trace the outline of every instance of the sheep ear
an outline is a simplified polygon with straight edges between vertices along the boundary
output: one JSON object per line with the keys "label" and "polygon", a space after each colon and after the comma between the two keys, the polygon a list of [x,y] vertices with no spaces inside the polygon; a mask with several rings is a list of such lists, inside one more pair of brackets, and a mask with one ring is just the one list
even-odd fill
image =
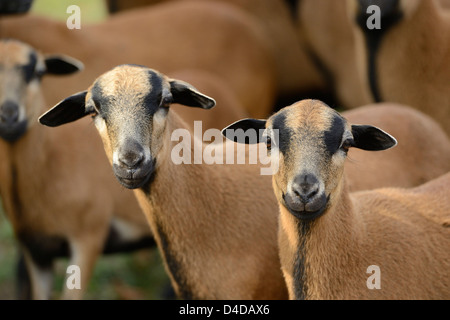
{"label": "sheep ear", "polygon": [[71,122],[75,121],[91,113],[86,110],[85,105],[85,98],[88,91],[83,91],[67,98],[63,100],[56,105],[45,113],[41,115],[38,121],[42,124],[51,127],[55,127]]}
{"label": "sheep ear", "polygon": [[239,143],[252,144],[260,143],[262,140],[262,132],[265,128],[266,120],[248,119],[243,119],[233,123],[222,130],[222,135],[228,139],[235,142]]}
{"label": "sheep ear", "polygon": [[53,55],[45,57],[46,73],[49,74],[58,75],[62,75],[71,74],[83,70],[84,66],[81,62],[73,58],[67,56],[59,55]]}
{"label": "sheep ear", "polygon": [[380,129],[372,126],[366,125],[352,125],[352,131],[354,142],[353,146],[360,149],[371,151],[377,151],[386,150],[391,148],[397,145],[397,140],[392,136]]}
{"label": "sheep ear", "polygon": [[183,81],[177,80],[170,80],[170,90],[173,97],[173,103],[178,103],[186,106],[203,108],[204,109],[210,109],[214,107],[216,103],[215,100],[201,93],[191,85]]}

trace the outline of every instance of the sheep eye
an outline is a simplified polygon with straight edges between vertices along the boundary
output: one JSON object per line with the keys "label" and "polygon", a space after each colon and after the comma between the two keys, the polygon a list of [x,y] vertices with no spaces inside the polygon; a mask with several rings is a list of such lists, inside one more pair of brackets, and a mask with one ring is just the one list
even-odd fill
{"label": "sheep eye", "polygon": [[268,135],[265,142],[267,150],[269,151],[271,150],[272,142],[272,140],[271,139]]}
{"label": "sheep eye", "polygon": [[93,119],[99,115],[97,111],[94,109],[93,109],[89,112],[90,114]]}
{"label": "sheep eye", "polygon": [[93,104],[87,106],[87,111],[90,115],[91,113],[91,117],[94,118],[100,114],[100,110],[98,102],[95,100],[93,100]]}
{"label": "sheep eye", "polygon": [[343,142],[340,148],[340,149],[347,153],[349,149],[349,148],[353,146],[353,139],[347,139],[344,141]]}
{"label": "sheep eye", "polygon": [[173,104],[173,96],[171,95],[164,95],[166,96],[162,97],[160,104],[161,107],[168,107],[172,102]]}

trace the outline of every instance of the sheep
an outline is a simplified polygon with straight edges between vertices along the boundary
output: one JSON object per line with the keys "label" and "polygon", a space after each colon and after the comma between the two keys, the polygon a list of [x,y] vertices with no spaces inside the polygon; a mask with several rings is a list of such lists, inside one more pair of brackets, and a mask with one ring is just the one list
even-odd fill
{"label": "sheep", "polygon": [[356,54],[361,57],[358,65],[358,69],[361,79],[369,84],[374,101],[392,101],[410,105],[431,116],[440,123],[446,132],[450,134],[450,50],[449,52],[450,16],[448,10],[442,9],[439,1],[435,0],[376,2],[382,10],[381,30],[368,30],[365,22],[367,18],[365,11],[368,5],[366,1],[354,1],[349,1],[349,5],[354,28],[356,45]]}
{"label": "sheep", "polygon": [[[353,125],[332,108],[319,100],[304,100],[281,110],[266,121],[262,120],[246,119],[231,125],[232,129],[240,128],[266,130],[260,139],[272,146],[270,153],[279,155],[279,170],[273,176],[273,189],[279,205],[279,245],[281,265],[291,299],[448,299],[450,295],[450,280],[448,276],[450,265],[450,203],[449,198],[450,172],[423,185],[409,189],[384,188],[352,193],[348,191],[344,170],[346,157],[352,147],[370,151],[388,150],[397,144],[396,139],[379,128],[369,125]],[[279,140],[273,140],[274,129],[279,131]],[[375,281],[367,272],[378,277]]]}
{"label": "sheep", "polygon": [[[235,299],[287,299],[287,292],[280,269],[277,245],[277,204],[268,177],[259,175],[260,165],[208,165],[204,163],[196,165],[174,164],[172,156],[173,150],[181,144],[188,150],[209,147],[196,141],[172,139],[172,133],[181,129],[189,130],[188,126],[169,105],[175,103],[208,109],[214,105],[215,101],[183,82],[170,78],[153,69],[140,66],[122,65],[98,77],[88,90],[72,95],[59,103],[40,117],[39,122],[50,127],[59,126],[91,114],[104,144],[104,148],[119,182],[127,188],[134,188],[135,194],[144,210],[177,294],[182,298]],[[408,151],[417,156],[416,161],[420,162],[425,153],[413,152],[414,138],[421,136],[428,137],[427,144],[432,145],[446,137],[432,121],[407,108],[394,106],[395,115],[405,120],[405,130],[398,131],[405,139],[411,135],[411,144],[400,152],[391,154],[391,160],[396,161],[397,165],[380,168],[373,166],[368,158],[364,166],[374,167],[374,174],[387,170],[391,173],[383,185],[406,183],[416,183],[427,175],[410,169],[411,179],[403,179],[404,173],[400,169]],[[373,117],[375,121],[386,122],[388,127],[401,127],[398,123],[382,116],[386,108],[368,107],[364,110]],[[448,170],[448,163],[430,159],[430,167],[436,165],[435,175],[440,170]],[[444,140],[447,145],[443,149],[443,156],[450,159],[450,142]],[[422,133],[408,129],[408,124],[422,128]],[[124,162],[138,164],[128,172]],[[260,186],[256,193],[251,190],[254,184]],[[362,163],[354,162],[355,168],[360,168]],[[362,184],[355,184],[355,187],[365,188]],[[223,147],[226,151],[231,141]]]}
{"label": "sheep", "polygon": [[214,74],[222,79],[230,88],[248,114],[257,118],[271,113],[276,92],[275,68],[272,55],[257,24],[246,13],[232,5],[221,2],[199,1],[170,2],[126,12],[112,16],[104,22],[92,25],[83,24],[80,30],[69,30],[65,23],[30,15],[19,17],[3,17],[0,22],[1,36],[17,39],[27,43],[43,52],[53,52],[57,51],[69,54],[85,64],[85,71],[68,79],[63,87],[54,79],[44,79],[43,85],[46,101],[51,105],[57,104],[61,96],[66,96],[86,88],[94,77],[120,64],[129,63],[154,66],[166,74],[183,69],[200,69]]}
{"label": "sheep", "polygon": [[[177,295],[184,299],[287,299],[287,293],[279,263],[275,228],[266,227],[276,225],[277,217],[275,211],[277,207],[270,185],[270,177],[257,175],[260,165],[239,165],[175,164],[172,160],[172,149],[181,144],[188,150],[207,147],[195,139],[176,141],[172,137],[172,132],[177,129],[188,130],[188,126],[169,105],[175,103],[208,109],[214,106],[215,101],[183,81],[171,79],[155,70],[135,65],[121,65],[98,77],[89,90],[70,96],[40,117],[39,121],[46,126],[58,126],[90,114],[94,115],[94,123],[102,138],[105,150],[118,181],[126,188],[134,189],[135,194],[145,213]],[[261,185],[261,189],[254,193],[248,192],[253,184]]]}
{"label": "sheep", "polygon": [[297,10],[297,31],[312,56],[321,70],[337,100],[339,105],[347,109],[354,108],[373,102],[369,89],[361,80],[358,73],[357,62],[357,58],[355,50],[355,42],[350,19],[348,19],[347,9],[345,1],[321,0],[303,0],[299,2]]}
{"label": "sheep", "polygon": [[[394,92],[390,97],[382,95],[382,99],[374,99],[367,75],[367,55],[363,49],[366,44],[361,35],[356,34],[361,32],[353,29],[360,27],[355,24],[357,0],[338,1],[328,0],[303,0],[299,2],[297,13],[297,31],[306,48],[314,59],[329,83],[339,105],[347,109],[354,108],[370,103],[384,101],[392,101],[413,106],[419,105],[418,100],[412,97],[408,99],[394,99]],[[399,58],[394,59],[390,52],[386,52],[383,59],[378,58],[378,68],[383,68],[382,64],[386,65],[385,70],[385,81],[396,82],[395,92],[401,91],[408,95],[404,89],[400,90],[399,85],[405,82],[397,76],[398,72],[393,70],[390,65],[400,68],[397,62],[404,61],[404,52],[407,52],[411,66],[404,68],[408,74],[405,78],[411,80],[409,70],[417,70],[416,66],[417,62],[428,65],[430,59],[425,56],[413,55],[409,54],[411,50],[397,47],[397,40],[392,39],[392,45],[385,43],[385,47],[389,46],[393,50],[397,50]],[[365,8],[358,7],[359,16],[365,13],[368,4],[394,3],[398,1],[360,1],[366,4]],[[404,43],[408,39],[416,39],[417,32],[410,32],[411,28],[405,27],[403,32],[409,32],[409,37],[398,36]],[[448,0],[438,0],[442,8],[448,8],[450,3]],[[360,25],[366,25],[368,15],[360,20]],[[427,103],[420,103],[419,110],[423,111]],[[414,1],[405,1],[405,6],[411,6]],[[388,28],[383,22],[382,31]],[[423,90],[414,89],[417,94]],[[414,24],[416,20],[412,19],[409,23]],[[428,28],[421,28],[423,33]],[[425,37],[429,38],[428,30]],[[421,27],[417,24],[416,29]]]}
{"label": "sheep", "polygon": [[70,256],[69,264],[78,265],[81,271],[81,290],[70,290],[66,285],[61,296],[65,299],[81,299],[86,288],[97,258],[103,252],[124,252],[128,249],[154,247],[154,240],[145,218],[132,192],[127,192],[115,184],[110,171],[104,169],[108,162],[103,152],[99,152],[100,140],[88,123],[82,121],[74,128],[64,128],[60,131],[49,131],[37,124],[37,118],[46,108],[40,87],[40,77],[49,74],[69,74],[79,71],[82,66],[77,60],[65,56],[51,55],[45,56],[28,45],[14,40],[0,40],[0,193],[7,217],[11,223],[25,260],[31,283],[31,299],[47,299],[51,297],[53,271],[52,267],[55,257]]}

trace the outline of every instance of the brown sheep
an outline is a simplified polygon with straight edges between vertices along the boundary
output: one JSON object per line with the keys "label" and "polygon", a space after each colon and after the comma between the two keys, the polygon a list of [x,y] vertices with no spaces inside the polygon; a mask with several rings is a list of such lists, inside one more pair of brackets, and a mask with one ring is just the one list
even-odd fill
{"label": "brown sheep", "polygon": [[82,25],[80,30],[68,30],[66,24],[31,15],[20,17],[5,17],[0,20],[1,36],[17,39],[27,43],[43,52],[64,52],[83,62],[85,66],[85,71],[67,79],[65,86],[61,87],[56,79],[45,79],[43,85],[46,101],[52,105],[59,101],[61,96],[66,96],[86,88],[95,76],[104,72],[119,64],[128,63],[154,66],[166,73],[182,69],[201,69],[221,77],[227,84],[248,114],[257,117],[265,116],[271,112],[276,91],[274,62],[269,48],[266,44],[258,26],[247,14],[234,6],[221,2],[193,1],[171,2],[114,15],[105,22],[92,25]]}
{"label": "brown sheep", "polygon": [[[270,142],[273,154],[279,154],[279,170],[273,175],[273,188],[280,207],[279,242],[281,264],[291,299],[448,299],[450,295],[450,279],[447,274],[450,267],[450,203],[449,198],[450,172],[421,186],[410,189],[378,189],[354,193],[349,193],[344,172],[344,164],[350,148],[354,147],[371,151],[386,150],[398,144],[392,136],[373,126],[367,125],[352,125],[336,111],[318,100],[303,100],[278,112],[266,121],[247,119],[234,124],[233,128],[267,129],[262,141],[270,141],[272,130],[279,130],[278,143]],[[374,284],[368,273],[374,265],[379,270]]]}
{"label": "brown sheep", "polygon": [[429,115],[439,122],[446,132],[450,134],[450,11],[442,9],[438,0],[396,1],[389,2],[379,1],[382,11],[381,30],[369,30],[365,23],[367,16],[365,12],[367,5],[363,0],[359,3],[350,0],[349,5],[353,8],[351,18],[356,17],[358,24],[354,23],[356,36],[356,54],[361,57],[359,68],[362,81],[369,82],[374,101],[393,101],[410,105]]}
{"label": "brown sheep", "polygon": [[67,57],[43,55],[24,43],[13,40],[1,40],[0,46],[0,192],[5,211],[23,252],[31,283],[31,299],[47,299],[51,297],[53,272],[52,267],[55,257],[70,256],[69,264],[78,265],[81,271],[81,290],[71,290],[64,285],[63,298],[68,299],[81,298],[86,288],[95,263],[102,251],[111,252],[143,247],[154,245],[154,240],[141,210],[133,194],[117,186],[109,170],[102,169],[108,162],[103,152],[99,152],[101,143],[92,127],[85,121],[78,123],[72,128],[63,128],[59,131],[48,131],[37,123],[37,116],[46,110],[40,87],[40,78],[46,74],[68,74],[80,70],[80,62]]}
{"label": "brown sheep", "polygon": [[302,0],[299,4],[297,12],[298,17],[297,26],[297,30],[309,51],[322,71],[336,97],[340,105],[346,108],[353,108],[373,102],[371,98],[369,88],[363,85],[359,76],[356,61],[355,42],[352,30],[352,24],[348,18],[347,9],[345,1],[323,0]]}
{"label": "brown sheep", "polygon": [[[423,99],[416,99],[415,95],[425,95],[424,91],[432,90],[433,85],[426,85],[427,89],[413,89],[414,94],[409,95],[411,90],[404,83],[422,81],[417,77],[411,77],[410,70],[418,70],[417,64],[428,66],[426,72],[433,74],[433,61],[421,52],[417,45],[417,55],[411,55],[411,50],[404,47],[400,47],[397,43],[405,43],[411,39],[410,43],[414,43],[418,33],[407,26],[403,28],[405,34],[409,33],[408,37],[398,34],[399,41],[393,38],[388,42],[383,39],[385,53],[377,58],[378,68],[384,69],[384,78],[378,77],[380,81],[388,82],[396,85],[390,94],[374,100],[367,72],[367,55],[364,48],[366,43],[361,35],[356,37],[355,29],[360,29],[355,25],[356,15],[356,8],[359,4],[358,0],[337,1],[329,0],[301,0],[298,7],[298,32],[304,40],[305,46],[316,61],[333,90],[340,105],[346,108],[354,108],[368,103],[384,101],[392,101],[416,107],[422,111],[427,108],[428,102],[423,103]],[[446,15],[445,10],[449,8],[450,0],[439,0],[434,4],[436,11],[440,11],[439,15]],[[428,29],[416,23],[415,28],[422,28],[422,33],[427,30],[424,34],[428,42],[441,43],[440,41],[434,41]],[[369,2],[361,0],[360,3],[372,3],[381,5],[382,12],[389,11],[383,7],[383,3],[397,3],[397,1],[385,0]],[[404,70],[406,82],[399,78],[398,68]],[[416,1],[405,1],[405,6],[412,6]],[[415,24],[418,19],[408,19],[410,24]],[[433,81],[428,83],[434,84],[441,80],[433,77]],[[423,44],[423,48],[432,48],[432,44]],[[365,25],[368,15],[359,22]],[[382,31],[389,28],[382,22]],[[359,12],[365,12],[367,5],[363,8],[359,8]],[[405,60],[412,65],[404,68]],[[397,56],[392,55],[390,50],[397,52]],[[400,94],[409,98],[400,99]],[[411,59],[405,59],[405,52],[409,52],[406,56]],[[437,21],[433,21],[433,25],[441,23]],[[434,48],[425,52],[435,52]],[[437,7],[438,2],[444,10]],[[429,15],[421,11],[421,15]],[[428,4],[435,1],[423,2]],[[434,19],[431,14],[430,21]],[[386,35],[392,32],[388,30]],[[440,44],[440,50],[444,50]]]}
{"label": "brown sheep", "polygon": [[[159,246],[163,253],[167,269],[178,294],[183,298],[281,299],[286,297],[284,282],[281,275],[276,243],[277,225],[276,203],[270,185],[270,178],[259,175],[260,166],[250,165],[208,165],[204,163],[193,165],[174,163],[173,154],[180,144],[184,145],[183,152],[196,149],[205,150],[209,145],[200,146],[198,141],[172,139],[173,133],[179,130],[189,132],[188,127],[174,111],[166,108],[173,102],[207,109],[214,105],[214,101],[183,82],[171,79],[156,71],[142,67],[124,65],[100,76],[88,90],[65,99],[41,117],[40,122],[49,126],[58,126],[90,114],[94,115],[94,122],[103,140],[105,149],[117,178],[124,186],[135,189],[135,193],[144,209]],[[388,180],[378,182],[384,185],[403,183],[414,183],[427,176],[410,170],[412,178],[407,182],[397,179],[405,154],[394,154],[390,158],[398,164],[385,169],[392,170]],[[424,117],[423,132],[414,134],[429,137],[429,146],[434,144],[434,126],[427,124],[430,120]],[[397,114],[415,124],[421,118],[407,108],[398,107]],[[413,150],[415,141],[406,139],[413,132],[404,130],[405,144],[411,143],[403,150]],[[368,108],[374,119],[384,120],[379,114],[384,108]],[[259,186],[258,193],[249,192],[255,184]],[[429,164],[439,166],[443,164],[437,161]],[[376,168],[375,175],[386,168]],[[450,154],[449,142],[444,151]],[[388,120],[388,126],[399,126]],[[418,159],[423,155],[417,152]],[[371,166],[369,158],[366,165]]]}

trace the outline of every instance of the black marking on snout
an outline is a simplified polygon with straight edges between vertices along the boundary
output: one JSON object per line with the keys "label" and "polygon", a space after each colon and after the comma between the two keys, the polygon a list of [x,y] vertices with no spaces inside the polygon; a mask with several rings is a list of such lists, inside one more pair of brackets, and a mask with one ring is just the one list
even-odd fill
{"label": "black marking on snout", "polygon": [[337,152],[341,144],[343,135],[345,130],[345,122],[343,118],[337,114],[334,114],[332,122],[330,128],[325,132],[323,137],[325,146],[328,153],[332,155]]}
{"label": "black marking on snout", "polygon": [[[387,32],[402,19],[403,13],[400,11],[399,0],[359,0],[359,11],[356,17],[356,22],[363,32],[365,38],[367,50],[367,64],[370,88],[375,102],[379,102],[383,101],[378,82],[376,57],[384,37]],[[367,12],[367,8],[371,5],[377,5],[381,10],[381,29],[367,29],[367,21],[370,16]]]}

